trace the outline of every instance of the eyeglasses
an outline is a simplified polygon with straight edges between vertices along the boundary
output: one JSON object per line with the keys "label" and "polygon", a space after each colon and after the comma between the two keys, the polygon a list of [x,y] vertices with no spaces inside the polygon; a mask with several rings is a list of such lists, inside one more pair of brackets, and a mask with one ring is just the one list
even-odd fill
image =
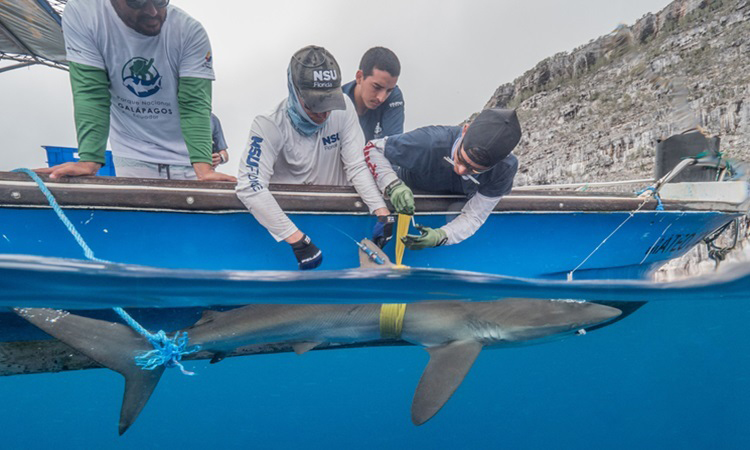
{"label": "eyeglasses", "polygon": [[153,4],[154,7],[158,9],[164,8],[169,5],[170,0],[131,0],[126,0],[126,4],[133,9],[140,9],[144,8],[149,1]]}
{"label": "eyeglasses", "polygon": [[479,169],[475,166],[467,161],[462,155],[462,145],[459,145],[459,147],[456,151],[457,155],[458,163],[470,170],[471,174],[480,174],[488,171],[492,169],[492,167]]}

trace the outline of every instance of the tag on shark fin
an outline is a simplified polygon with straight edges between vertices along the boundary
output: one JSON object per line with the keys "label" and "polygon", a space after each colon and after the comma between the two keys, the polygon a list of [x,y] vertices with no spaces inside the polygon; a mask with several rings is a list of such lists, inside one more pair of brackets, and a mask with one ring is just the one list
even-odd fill
{"label": "tag on shark fin", "polygon": [[[360,263],[360,268],[380,268],[393,267],[394,265],[380,247],[378,247],[375,243],[368,239],[363,239],[360,244],[368,249],[368,253],[360,247],[358,252]],[[383,262],[381,264],[377,262],[376,258]]]}
{"label": "tag on shark fin", "polygon": [[144,370],[135,364],[134,356],[139,353],[154,350],[147,340],[125,325],[75,315],[64,311],[50,309],[24,308],[14,310],[14,312],[45,332],[84,354],[101,365],[119,373],[125,377],[125,387],[118,431],[122,435],[134,422],[150,397],[164,370],[164,366],[151,370]]}
{"label": "tag on shark fin", "polygon": [[296,354],[300,355],[305,353],[323,343],[321,342],[298,342],[291,345]]}
{"label": "tag on shark fin", "polygon": [[435,347],[426,348],[430,355],[430,359],[417,387],[412,405],[412,420],[415,425],[421,425],[434,416],[444,405],[462,382],[482,348],[481,343],[474,341],[457,341],[449,344]]}

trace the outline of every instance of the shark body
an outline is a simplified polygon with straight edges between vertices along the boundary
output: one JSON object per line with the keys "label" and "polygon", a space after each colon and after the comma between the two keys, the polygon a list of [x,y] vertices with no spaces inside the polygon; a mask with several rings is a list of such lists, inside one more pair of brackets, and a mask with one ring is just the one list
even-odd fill
{"label": "shark body", "polygon": [[[574,333],[578,330],[613,320],[621,314],[619,309],[594,303],[531,299],[504,299],[490,302],[424,302],[408,304],[401,320],[400,339],[427,348],[430,360],[418,384],[412,405],[412,421],[419,426],[437,413],[461,383],[478,355],[483,348],[533,343]],[[190,344],[212,354],[212,362],[217,362],[235,350],[247,345],[284,342],[290,344],[297,353],[303,353],[324,343],[351,343],[373,341],[381,338],[381,304],[329,305],[272,305],[254,304],[223,312],[206,311],[200,320],[187,329]],[[125,325],[71,314],[65,311],[39,308],[18,308],[15,312],[44,331],[104,366],[125,376],[125,391],[120,415],[119,432],[124,433],[133,423],[153,392],[164,370],[163,366],[148,371],[135,364],[134,356],[153,349],[147,340]]]}

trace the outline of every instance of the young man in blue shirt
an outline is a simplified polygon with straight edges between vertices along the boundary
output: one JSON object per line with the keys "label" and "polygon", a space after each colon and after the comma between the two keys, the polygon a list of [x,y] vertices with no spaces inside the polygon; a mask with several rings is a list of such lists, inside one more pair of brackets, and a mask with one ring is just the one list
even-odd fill
{"label": "young man in blue shirt", "polygon": [[401,68],[397,56],[389,49],[382,47],[373,47],[363,55],[355,79],[342,87],[345,94],[349,96],[355,106],[366,141],[403,133],[404,119],[404,101],[402,93],[397,84]]}

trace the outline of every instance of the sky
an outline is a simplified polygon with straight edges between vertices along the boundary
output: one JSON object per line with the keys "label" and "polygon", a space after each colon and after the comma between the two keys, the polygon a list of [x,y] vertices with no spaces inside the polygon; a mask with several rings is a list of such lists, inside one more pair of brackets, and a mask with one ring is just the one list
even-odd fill
{"label": "sky", "polygon": [[[512,81],[543,59],[562,51],[569,51],[613,30],[619,24],[632,24],[648,12],[658,12],[671,2],[667,0],[515,0],[384,0],[367,2],[356,0],[277,0],[273,1],[241,0],[172,0],[172,4],[185,10],[205,26],[212,44],[216,80],[213,86],[213,110],[221,119],[230,154],[230,162],[220,167],[221,171],[235,175],[253,118],[270,110],[286,97],[286,71],[291,55],[298,49],[310,44],[324,46],[335,56],[347,82],[353,79],[362,54],[372,46],[386,46],[398,54],[402,67],[399,85],[404,94],[406,113],[405,130],[431,125],[457,124],[481,109],[500,85]],[[4,141],[0,149],[0,171],[22,167],[36,168],[47,166],[43,145],[76,147],[76,142],[70,90],[67,72],[38,66],[0,73],[0,135]]]}

